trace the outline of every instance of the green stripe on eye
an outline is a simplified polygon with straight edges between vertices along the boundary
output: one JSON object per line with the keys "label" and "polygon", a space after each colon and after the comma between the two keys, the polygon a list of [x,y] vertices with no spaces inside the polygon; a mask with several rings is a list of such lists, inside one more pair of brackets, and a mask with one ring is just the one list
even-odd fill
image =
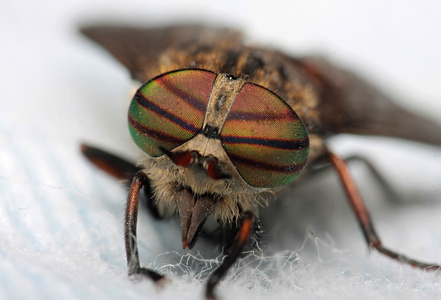
{"label": "green stripe on eye", "polygon": [[307,130],[297,115],[283,100],[269,90],[255,84],[247,83],[243,87],[236,98],[227,117],[221,132],[223,146],[232,162],[243,179],[252,186],[266,188],[282,186],[292,181],[298,176],[305,166],[309,152],[309,138]]}
{"label": "green stripe on eye", "polygon": [[134,141],[141,149],[152,157],[156,157],[163,154],[161,148],[169,151],[184,143],[196,135],[202,126],[207,106],[208,101],[216,74],[208,71],[198,70],[180,70],[161,75],[143,85],[136,93],[129,107],[129,130]]}

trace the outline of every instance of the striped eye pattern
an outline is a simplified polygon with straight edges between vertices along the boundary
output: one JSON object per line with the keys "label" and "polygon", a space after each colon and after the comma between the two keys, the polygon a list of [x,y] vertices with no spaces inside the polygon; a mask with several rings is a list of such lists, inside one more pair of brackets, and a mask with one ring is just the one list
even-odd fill
{"label": "striped eye pattern", "polygon": [[236,98],[226,119],[221,133],[223,146],[232,162],[245,181],[250,185],[256,187],[276,187],[285,185],[295,179],[305,167],[309,151],[309,139],[307,130],[300,119],[291,108],[280,98],[269,90],[255,84],[247,83],[243,87]]}
{"label": "striped eye pattern", "polygon": [[141,149],[152,157],[157,157],[164,154],[163,150],[170,151],[194,137],[202,127],[209,98],[216,75],[217,74],[208,71],[196,70],[182,70],[164,74],[148,82],[137,91],[131,103],[128,116],[129,122],[129,130],[134,141]]}
{"label": "striped eye pattern", "polygon": [[[309,139],[307,130],[300,119],[288,104],[266,88],[250,83],[245,83],[236,97],[226,118],[220,133],[221,142],[229,158],[242,178],[252,187],[267,188],[283,186],[296,178],[305,167],[309,151]],[[213,72],[201,70],[179,70],[161,75],[143,85],[134,96],[129,109],[129,130],[134,141],[142,150],[152,157],[158,157],[187,142],[201,131],[212,89],[217,75]]]}

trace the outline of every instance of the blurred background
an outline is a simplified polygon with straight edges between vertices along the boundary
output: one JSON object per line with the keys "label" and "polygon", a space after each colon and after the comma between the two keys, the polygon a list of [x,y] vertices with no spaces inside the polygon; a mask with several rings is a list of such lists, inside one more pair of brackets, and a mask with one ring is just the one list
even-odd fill
{"label": "blurred background", "polygon": [[[191,256],[180,250],[179,228],[172,222],[157,223],[141,210],[139,229],[141,262],[167,274],[174,281],[159,293],[149,282],[134,284],[127,280],[122,232],[125,191],[121,184],[94,169],[80,156],[78,144],[84,140],[136,161],[139,154],[127,131],[126,114],[131,94],[136,86],[125,69],[104,51],[79,34],[78,29],[82,24],[109,23],[128,25],[155,26],[187,22],[236,27],[244,31],[249,42],[281,49],[292,55],[319,54],[367,78],[406,107],[441,122],[440,98],[441,58],[441,3],[437,1],[337,1],[134,1],[25,1],[0,3],[0,247],[0,299],[139,299],[143,298],[172,299],[200,299],[204,279],[220,259],[216,254],[206,255],[203,249],[196,249]],[[373,252],[369,254],[357,224],[333,173],[329,172],[287,194],[269,208],[267,235],[273,237],[262,251],[234,269],[217,291],[223,300],[233,297],[252,297],[256,299],[329,298],[352,299],[356,296],[363,299],[441,299],[439,277],[398,264]],[[332,149],[343,156],[356,153],[368,157],[389,182],[399,199],[392,200],[362,163],[350,166],[385,244],[415,258],[441,263],[441,148],[398,140],[345,136],[329,141]],[[284,221],[271,225],[275,219]]]}

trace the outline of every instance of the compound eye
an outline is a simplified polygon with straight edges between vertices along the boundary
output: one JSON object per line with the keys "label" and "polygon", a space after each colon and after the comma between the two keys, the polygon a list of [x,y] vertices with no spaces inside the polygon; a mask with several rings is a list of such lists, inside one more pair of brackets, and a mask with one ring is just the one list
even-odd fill
{"label": "compound eye", "polygon": [[152,157],[157,157],[164,154],[163,150],[168,152],[184,143],[196,135],[202,126],[208,102],[216,74],[208,71],[198,70],[179,70],[161,75],[143,85],[136,93],[130,105],[128,117],[129,121],[129,130],[134,141],[142,150]]}
{"label": "compound eye", "polygon": [[303,123],[290,106],[279,97],[267,89],[247,82],[243,87],[236,98],[227,117],[221,132],[223,146],[230,159],[243,179],[250,185],[256,187],[267,188],[283,186],[296,178],[305,166],[309,151],[309,138],[308,133]]}

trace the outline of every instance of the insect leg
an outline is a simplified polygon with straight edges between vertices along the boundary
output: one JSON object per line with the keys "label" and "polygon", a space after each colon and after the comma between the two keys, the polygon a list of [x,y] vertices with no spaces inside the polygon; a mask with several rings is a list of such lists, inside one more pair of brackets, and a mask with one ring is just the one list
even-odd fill
{"label": "insect leg", "polygon": [[86,144],[81,144],[81,150],[84,156],[91,162],[100,169],[104,171],[110,175],[120,180],[129,180],[128,185],[137,172],[142,169],[138,167],[132,163],[126,160],[116,156],[112,154]]}
{"label": "insect leg", "polygon": [[328,151],[327,150],[327,155],[338,174],[341,182],[342,182],[350,203],[355,213],[369,247],[377,249],[381,253],[400,262],[425,270],[433,271],[437,271],[441,269],[441,266],[434,264],[421,262],[407,257],[383,246],[380,239],[376,233],[368,211],[350,175],[347,167],[343,159]]}
{"label": "insect leg", "polygon": [[[142,170],[142,168],[138,167],[133,163],[108,152],[91,146],[86,144],[81,144],[81,150],[84,156],[91,162],[100,169],[119,180],[124,180],[129,187],[136,173]],[[145,197],[147,198],[147,206],[152,216],[158,219],[162,218],[159,213],[157,208],[154,203],[154,198],[151,187],[147,178],[143,185],[145,193]]]}
{"label": "insect leg", "polygon": [[[350,155],[352,156],[345,157],[344,160],[346,164],[350,164],[354,162],[360,162],[364,164],[368,168],[370,172],[381,186],[384,192],[385,192],[389,199],[393,200],[398,199],[398,193],[393,189],[389,183],[370,160],[362,156],[356,155]],[[318,167],[314,168],[308,173],[306,175],[312,177],[330,169],[334,165],[328,163],[322,164]],[[323,159],[328,160],[325,156]]]}
{"label": "insect leg", "polygon": [[125,225],[124,233],[128,271],[128,275],[140,274],[149,278],[156,282],[164,278],[164,276],[150,269],[140,267],[139,257],[136,237],[137,227],[138,207],[140,192],[143,185],[148,179],[146,175],[142,172],[137,172],[133,179],[129,195],[127,201],[124,226]]}
{"label": "insect leg", "polygon": [[255,219],[255,217],[253,213],[249,211],[246,211],[243,216],[241,225],[233,243],[231,247],[230,254],[224,259],[222,263],[210,276],[207,281],[206,294],[205,294],[207,299],[217,299],[214,294],[214,288],[218,285],[220,281],[226,274],[229,269],[237,260],[240,256],[244,247],[247,243],[253,231]]}

